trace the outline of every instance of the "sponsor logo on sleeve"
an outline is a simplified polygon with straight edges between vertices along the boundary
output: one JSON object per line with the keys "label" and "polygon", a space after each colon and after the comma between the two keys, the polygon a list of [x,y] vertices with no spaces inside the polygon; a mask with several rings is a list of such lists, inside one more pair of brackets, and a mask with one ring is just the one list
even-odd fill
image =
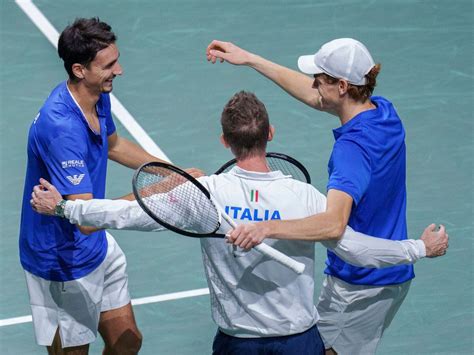
{"label": "sponsor logo on sleeve", "polygon": [[61,165],[63,169],[77,167],[84,167],[85,165],[84,160],[67,160],[61,162]]}
{"label": "sponsor logo on sleeve", "polygon": [[76,174],[74,175],[65,177],[74,185],[79,185],[83,179],[85,175],[85,174]]}

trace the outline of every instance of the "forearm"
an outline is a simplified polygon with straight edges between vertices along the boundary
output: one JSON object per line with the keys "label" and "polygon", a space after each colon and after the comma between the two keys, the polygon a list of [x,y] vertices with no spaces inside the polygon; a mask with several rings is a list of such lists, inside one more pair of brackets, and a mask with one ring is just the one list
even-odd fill
{"label": "forearm", "polygon": [[249,62],[247,65],[253,68],[263,75],[271,80],[292,96],[313,108],[320,109],[319,95],[318,91],[312,88],[313,79],[304,74],[272,62],[253,53],[249,58]]}
{"label": "forearm", "polygon": [[143,211],[135,201],[119,200],[113,200],[97,199],[95,200],[83,200],[67,201],[64,212],[65,218],[69,219],[70,223],[85,226],[91,226],[99,228],[120,229],[144,231],[159,231],[165,229],[157,223]]}
{"label": "forearm", "polygon": [[368,236],[354,231],[348,227],[342,237],[339,241],[330,241],[322,242],[323,245],[345,261],[355,266],[377,268],[414,263],[426,255],[425,245],[423,241],[410,239],[401,241],[395,241]]}
{"label": "forearm", "polygon": [[117,139],[114,143],[112,147],[109,147],[108,158],[120,164],[128,167],[134,169],[136,169],[145,163],[153,161],[162,161],[162,160],[148,153],[142,148],[136,144],[128,140],[121,137],[117,137]]}
{"label": "forearm", "polygon": [[333,213],[324,212],[301,219],[278,221],[276,220],[264,222],[266,231],[266,237],[277,239],[317,241],[332,240],[338,240],[344,232],[347,222],[344,217]]}

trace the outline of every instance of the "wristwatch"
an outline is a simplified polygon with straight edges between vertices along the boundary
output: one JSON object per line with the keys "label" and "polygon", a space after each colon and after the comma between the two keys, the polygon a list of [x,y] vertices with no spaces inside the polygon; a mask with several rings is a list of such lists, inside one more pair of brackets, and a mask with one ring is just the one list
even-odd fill
{"label": "wristwatch", "polygon": [[63,218],[65,217],[64,212],[66,204],[66,200],[62,199],[64,200],[59,201],[55,207],[54,212],[55,216],[57,216]]}

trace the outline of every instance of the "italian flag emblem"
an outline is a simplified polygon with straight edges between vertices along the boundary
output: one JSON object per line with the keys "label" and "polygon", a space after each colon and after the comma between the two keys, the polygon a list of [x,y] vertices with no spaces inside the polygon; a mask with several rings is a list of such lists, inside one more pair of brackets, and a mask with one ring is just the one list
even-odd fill
{"label": "italian flag emblem", "polygon": [[258,202],[259,194],[258,190],[251,190],[250,193],[250,201],[253,202]]}

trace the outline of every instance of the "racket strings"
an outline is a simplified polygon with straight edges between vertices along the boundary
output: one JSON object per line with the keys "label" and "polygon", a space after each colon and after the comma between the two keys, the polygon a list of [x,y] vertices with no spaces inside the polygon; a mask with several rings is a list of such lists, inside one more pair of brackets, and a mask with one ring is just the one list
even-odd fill
{"label": "racket strings", "polygon": [[[290,175],[293,179],[298,180],[304,182],[308,182],[308,176],[303,172],[301,168],[290,161],[278,156],[267,155],[266,159],[269,167],[271,171],[281,171],[285,175]],[[219,173],[226,173],[230,171],[230,170],[236,166],[236,162],[232,163]]]}
{"label": "racket strings", "polygon": [[285,175],[290,175],[293,179],[301,181],[307,181],[306,177],[300,169],[293,164],[285,160],[277,158],[271,157],[267,157],[267,162],[271,171],[281,171]]}
{"label": "racket strings", "polygon": [[169,169],[161,167],[152,166],[146,168],[137,175],[136,184],[141,200],[152,213],[160,220],[176,228],[189,233],[202,234],[209,234],[214,232],[220,225],[219,215],[212,201],[195,185],[185,177]]}

